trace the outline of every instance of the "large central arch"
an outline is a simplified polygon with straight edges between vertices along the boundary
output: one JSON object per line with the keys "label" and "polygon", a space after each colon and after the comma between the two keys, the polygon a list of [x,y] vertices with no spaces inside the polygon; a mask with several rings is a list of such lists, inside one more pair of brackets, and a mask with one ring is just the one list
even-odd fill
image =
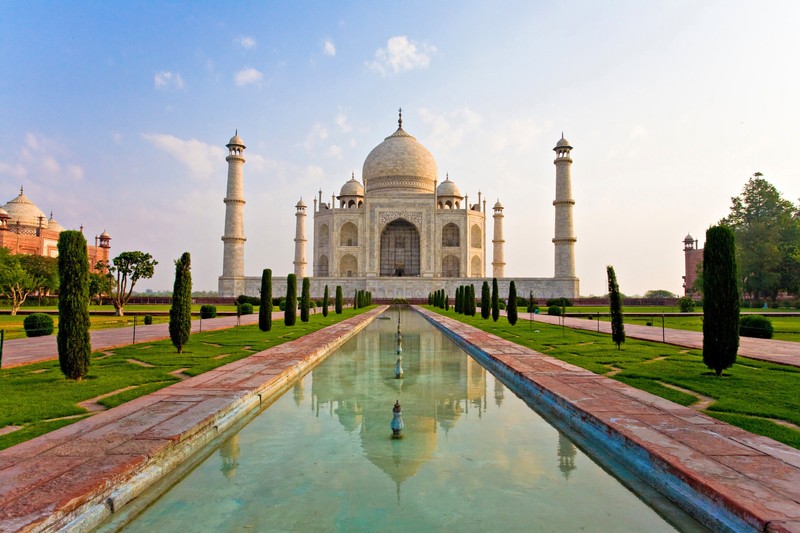
{"label": "large central arch", "polygon": [[380,245],[380,276],[420,276],[420,239],[419,232],[413,224],[403,219],[396,219],[388,224],[381,234]]}

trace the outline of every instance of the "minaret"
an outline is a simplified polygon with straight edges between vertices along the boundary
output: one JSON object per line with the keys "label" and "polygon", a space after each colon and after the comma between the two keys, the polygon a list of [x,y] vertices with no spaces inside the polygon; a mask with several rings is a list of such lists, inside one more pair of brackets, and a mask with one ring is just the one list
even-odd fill
{"label": "minaret", "polygon": [[572,211],[575,202],[572,198],[571,183],[571,168],[572,160],[570,156],[571,146],[561,133],[562,137],[554,149],[556,156],[554,163],[556,167],[556,197],[553,203],[555,207],[555,236],[552,241],[555,249],[555,259],[554,278],[575,278],[574,246],[577,239],[574,235]]}
{"label": "minaret", "polygon": [[298,279],[302,279],[306,277],[306,235],[305,231],[306,211],[306,205],[301,198],[296,205],[297,210],[296,215],[295,257],[294,262],[294,273]]}
{"label": "minaret", "polygon": [[243,191],[243,166],[245,162],[244,154],[245,146],[237,131],[226,146],[230,152],[226,159],[228,166],[227,193],[223,201],[226,205],[225,222],[225,232],[221,239],[224,243],[223,262],[223,272],[219,280],[219,296],[236,296],[245,292],[244,273],[244,248],[245,238],[243,228],[243,209],[245,202]]}
{"label": "minaret", "polygon": [[494,228],[493,249],[493,277],[498,278],[504,277],[504,265],[505,267],[504,256],[503,221],[503,207],[498,200],[494,206]]}

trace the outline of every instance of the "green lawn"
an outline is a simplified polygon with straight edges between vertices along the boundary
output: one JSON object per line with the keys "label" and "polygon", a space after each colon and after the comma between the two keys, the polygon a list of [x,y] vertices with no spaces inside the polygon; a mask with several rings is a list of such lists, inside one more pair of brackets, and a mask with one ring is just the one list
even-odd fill
{"label": "green lawn", "polygon": [[[606,374],[619,371],[612,378],[683,405],[693,405],[699,397],[672,389],[665,385],[673,385],[717,400],[703,412],[709,415],[755,433],[764,435],[800,449],[800,405],[800,368],[780,365],[739,357],[735,365],[718,378],[704,366],[700,350],[688,350],[675,346],[629,339],[619,351],[611,340],[611,335],[523,321],[512,327],[503,316],[496,322],[482,319],[479,313],[475,318],[426,307],[519,344],[599,374]],[[791,428],[774,421],[781,421],[796,426]]]}
{"label": "green lawn", "polygon": [[[298,321],[295,326],[286,327],[281,320],[273,322],[273,329],[267,333],[261,332],[256,325],[193,334],[183,354],[177,354],[170,341],[145,343],[114,349],[111,356],[94,352],[88,377],[80,383],[65,379],[59,368],[58,361],[53,361],[0,370],[0,428],[10,425],[22,426],[22,429],[0,436],[0,450],[74,422],[88,415],[85,409],[78,406],[79,402],[129,387],[135,387],[100,401],[103,406],[113,407],[178,381],[170,372],[180,369],[186,374],[193,376],[302,336],[363,312],[371,308],[357,309],[345,309],[340,316],[332,312],[326,318],[320,313],[311,315],[308,324]],[[153,366],[147,367],[127,361],[133,359]]]}

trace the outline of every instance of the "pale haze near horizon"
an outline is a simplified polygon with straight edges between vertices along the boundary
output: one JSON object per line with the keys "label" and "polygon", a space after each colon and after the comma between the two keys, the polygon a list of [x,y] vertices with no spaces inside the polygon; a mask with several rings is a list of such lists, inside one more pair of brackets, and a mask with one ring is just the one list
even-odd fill
{"label": "pale haze near horizon", "polygon": [[[688,232],[703,242],[705,230],[724,216],[750,176],[758,171],[795,205],[800,195],[800,153],[792,141],[800,123],[797,23],[800,5],[794,2],[429,2],[321,4],[314,3],[164,4],[5,2],[0,37],[4,52],[0,58],[0,205],[14,198],[23,185],[27,197],[69,229],[84,225],[88,242],[105,229],[111,234],[112,256],[126,250],[147,250],[159,261],[154,279],[141,281],[136,290],[172,288],[175,261],[185,251],[191,252],[194,290],[215,290],[221,273],[227,167],[225,145],[237,128],[245,143],[245,274],[257,277],[265,267],[280,277],[293,271],[295,205],[301,196],[310,207],[320,188],[326,203],[354,173],[358,180],[366,154],[397,128],[397,107],[403,107],[403,126],[436,157],[441,181],[447,173],[473,204],[480,190],[490,207],[498,198],[504,206],[506,277],[552,277],[555,173],[553,148],[563,132],[572,145],[576,266],[583,296],[607,293],[605,265],[614,265],[622,292],[639,295],[650,289],[666,289],[682,295],[683,239]],[[307,222],[309,273],[313,233],[311,215]],[[490,210],[486,238],[493,236]]]}

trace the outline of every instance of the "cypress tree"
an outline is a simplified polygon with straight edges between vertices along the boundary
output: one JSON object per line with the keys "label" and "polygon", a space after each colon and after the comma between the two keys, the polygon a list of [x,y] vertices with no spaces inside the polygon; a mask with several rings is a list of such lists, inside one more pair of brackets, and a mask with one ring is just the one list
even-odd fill
{"label": "cypress tree", "polygon": [[507,308],[507,317],[509,322],[512,326],[516,324],[518,316],[517,303],[517,293],[516,291],[515,282],[512,280],[510,284],[509,291],[508,303]]}
{"label": "cypress tree", "polygon": [[530,290],[529,297],[527,308],[527,312],[530,313],[534,313],[534,307],[533,292],[531,291]]}
{"label": "cypress tree", "polygon": [[296,321],[297,295],[297,282],[295,274],[289,274],[287,278],[287,295],[285,305],[284,320],[285,326],[291,326],[295,325]]}
{"label": "cypress tree", "polygon": [[489,286],[487,281],[484,281],[482,285],[481,296],[481,315],[483,319],[487,319],[490,315],[490,305],[491,303]]}
{"label": "cypress tree", "polygon": [[608,285],[610,306],[612,337],[613,342],[621,349],[621,344],[625,342],[625,335],[621,300],[621,296],[615,273],[613,266],[607,266]]}
{"label": "cypress tree", "polygon": [[357,289],[354,293],[353,303],[353,307],[354,309],[358,309],[358,291]]}
{"label": "cypress tree", "polygon": [[91,344],[89,332],[90,325],[89,310],[89,265],[86,240],[80,231],[68,230],[60,233],[58,244],[58,269],[60,280],[59,298],[58,302],[59,320],[57,339],[60,369],[68,379],[81,380],[87,375],[90,363]]}
{"label": "cypress tree", "polygon": [[444,308],[445,310],[449,310],[449,294],[445,292],[444,297]]}
{"label": "cypress tree", "polygon": [[169,330],[170,338],[178,353],[182,353],[184,345],[188,342],[191,332],[191,313],[192,287],[190,254],[186,251],[175,263],[176,268],[172,299],[169,318]]}
{"label": "cypress tree", "polygon": [[471,284],[466,287],[467,296],[466,297],[467,301],[466,306],[466,313],[470,316],[475,316],[476,312],[476,302],[474,285]]}
{"label": "cypress tree", "polygon": [[328,313],[329,301],[329,291],[328,286],[326,283],[324,290],[323,300],[322,307],[322,311],[323,317],[327,317]]}
{"label": "cypress tree", "polygon": [[734,233],[729,226],[720,225],[709,228],[706,233],[706,242],[703,254],[703,292],[704,296],[703,309],[703,360],[707,367],[715,371],[717,376],[735,363],[739,344],[739,292]]}
{"label": "cypress tree", "polygon": [[429,292],[428,297],[428,305],[431,306],[433,305],[433,292]]}
{"label": "cypress tree", "polygon": [[456,288],[454,306],[454,311],[457,313],[461,313],[462,311],[461,292],[463,287],[461,286],[460,286]]}
{"label": "cypress tree", "polygon": [[498,285],[497,278],[493,278],[492,286],[491,301],[491,313],[493,321],[497,321],[499,317],[499,302]]}
{"label": "cypress tree", "polygon": [[306,276],[303,280],[301,298],[300,302],[301,322],[309,322],[310,295],[310,279]]}
{"label": "cypress tree", "polygon": [[343,293],[341,285],[337,285],[335,295],[335,314],[342,314],[343,304]]}
{"label": "cypress tree", "polygon": [[264,269],[262,273],[259,312],[259,329],[262,331],[267,332],[271,330],[272,324],[272,313],[273,309],[272,298],[272,274],[271,269]]}

